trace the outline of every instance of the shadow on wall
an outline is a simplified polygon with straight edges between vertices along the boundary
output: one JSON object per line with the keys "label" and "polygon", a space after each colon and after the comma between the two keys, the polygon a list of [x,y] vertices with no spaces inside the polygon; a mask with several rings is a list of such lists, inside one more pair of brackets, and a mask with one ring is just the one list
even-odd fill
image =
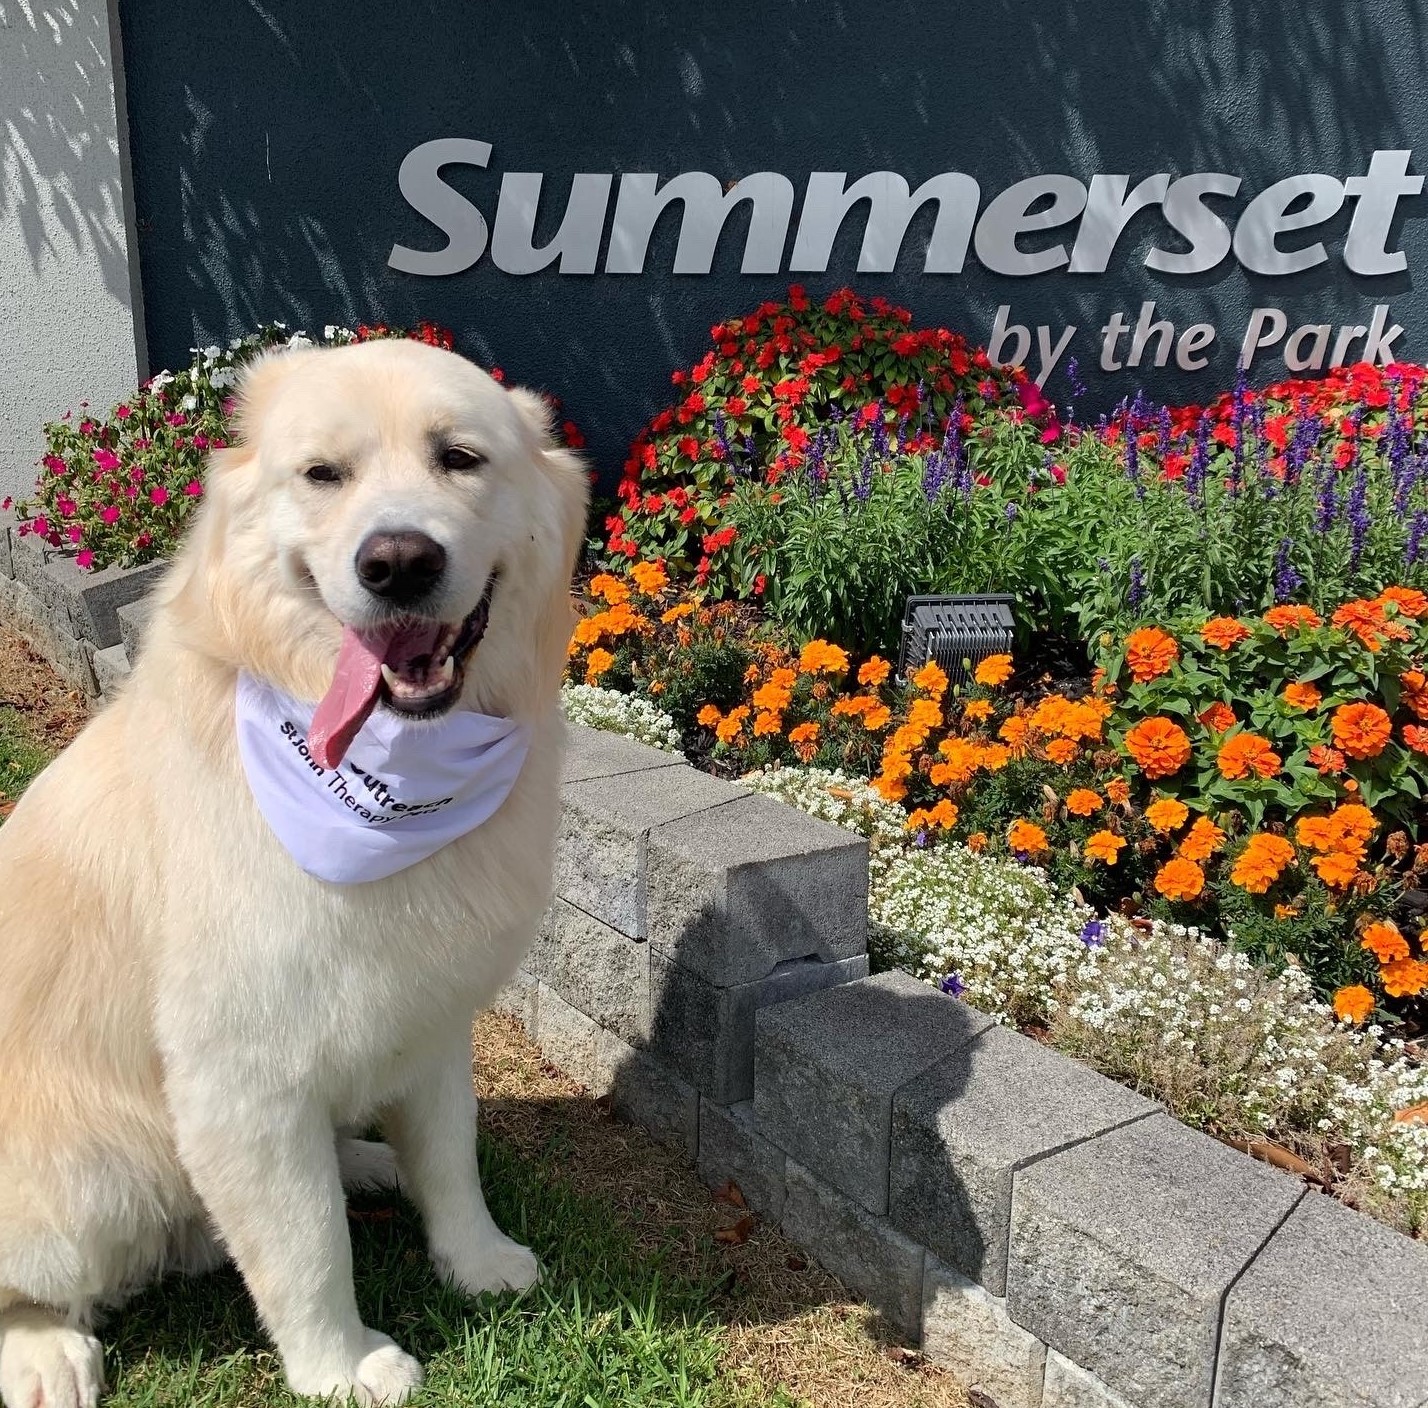
{"label": "shadow on wall", "polygon": [[[106,290],[127,307],[139,304],[139,289],[132,284],[126,241],[125,193],[120,175],[124,112],[121,74],[118,105],[111,92],[110,27],[119,24],[102,0],[65,0],[41,4],[26,0],[0,0],[0,67],[6,98],[0,135],[0,231],[18,231],[34,274],[44,276],[47,262],[67,263],[77,255],[97,263]],[[120,141],[115,134],[115,106],[119,108]]]}
{"label": "shadow on wall", "polygon": [[[800,0],[733,0],[714,14],[625,0],[600,8],[493,0],[476,14],[440,0],[408,8],[398,24],[378,0],[354,0],[341,28],[315,10],[250,5],[200,16],[176,31],[162,0],[124,0],[149,335],[156,363],[182,357],[192,342],[226,339],[273,318],[299,325],[433,319],[453,328],[464,351],[560,394],[606,468],[618,463],[633,432],[668,400],[668,371],[703,354],[710,324],[784,291],[789,275],[740,275],[749,206],[730,215],[709,276],[672,276],[679,205],[659,218],[642,277],[503,274],[486,258],[465,273],[432,279],[396,273],[386,265],[393,244],[439,249],[444,237],[401,199],[395,172],[411,148],[440,136],[481,138],[495,147],[489,169],[456,168],[446,178],[491,217],[503,172],[545,172],[536,245],[556,236],[572,172],[709,171],[725,182],[765,169],[787,173],[798,192],[810,170],[896,171],[915,185],[942,170],[969,171],[989,197],[1025,175],[1224,171],[1244,178],[1227,216],[1268,183],[1302,171],[1361,175],[1372,152],[1428,143],[1413,96],[1423,88],[1424,12],[1410,0],[1319,10],[1286,0],[1111,0],[1090,9],[1071,0],[932,8],[906,0],[871,8]],[[1151,391],[1182,398],[1226,385],[1249,309],[1267,301],[1304,317],[1347,317],[1412,286],[1408,274],[1363,279],[1346,271],[1336,249],[1351,212],[1282,243],[1330,242],[1330,261],[1290,277],[1247,276],[1229,258],[1208,274],[1177,278],[1143,267],[1156,240],[1183,248],[1152,211],[1132,218],[1107,276],[998,276],[970,262],[959,276],[921,273],[932,206],[913,218],[896,271],[855,281],[910,306],[920,323],[944,323],[984,340],[999,304],[1011,303],[1018,322],[1077,326],[1093,340],[1110,312],[1152,299],[1180,325],[1211,320],[1226,330],[1201,381],[1143,379]],[[800,276],[816,296],[855,278],[863,221],[854,213],[834,245],[828,274]],[[1414,260],[1426,197],[1403,202],[1397,228]],[[1091,386],[1103,405],[1134,388],[1138,373]],[[1024,250],[1064,242],[1066,229],[1021,237]]]}

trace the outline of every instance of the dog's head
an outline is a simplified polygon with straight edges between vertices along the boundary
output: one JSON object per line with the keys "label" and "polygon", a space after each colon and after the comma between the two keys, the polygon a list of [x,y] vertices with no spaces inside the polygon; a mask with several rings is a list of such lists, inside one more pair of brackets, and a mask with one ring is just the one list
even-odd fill
{"label": "dog's head", "polygon": [[531,392],[506,389],[467,359],[412,341],[387,340],[331,349],[301,349],[269,355],[250,366],[239,387],[235,445],[212,456],[207,500],[176,573],[175,598],[207,596],[207,609],[189,621],[212,653],[319,703],[312,734],[330,759],[339,757],[374,707],[427,718],[461,706],[520,713],[555,687],[569,627],[568,582],[584,521],[586,480],[578,460],[554,443],[546,404]]}

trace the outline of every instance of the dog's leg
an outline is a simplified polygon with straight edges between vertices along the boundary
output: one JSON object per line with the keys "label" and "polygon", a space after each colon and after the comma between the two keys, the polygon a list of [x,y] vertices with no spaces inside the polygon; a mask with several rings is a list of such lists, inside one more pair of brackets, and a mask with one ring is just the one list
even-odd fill
{"label": "dog's leg", "polygon": [[98,1340],[53,1311],[32,1306],[16,1306],[0,1314],[0,1400],[6,1408],[94,1408],[104,1387],[102,1348]]}
{"label": "dog's leg", "polygon": [[288,1384],[295,1393],[324,1397],[351,1395],[359,1404],[400,1403],[422,1382],[421,1366],[386,1336],[362,1325],[355,1302],[351,1252],[334,1132],[321,1110],[269,1100],[245,1109],[219,1105],[203,1091],[175,1091],[175,1119],[181,1159],[242,1274],[282,1358]]}
{"label": "dog's leg", "polygon": [[431,1258],[438,1272],[469,1294],[526,1289],[539,1279],[539,1265],[533,1253],[501,1232],[490,1215],[481,1189],[476,1154],[476,1098],[472,1084],[469,1035],[463,1031],[450,1043],[444,1060],[423,1072],[407,1095],[389,1110],[384,1124],[403,1173],[403,1190],[411,1196],[423,1216]]}

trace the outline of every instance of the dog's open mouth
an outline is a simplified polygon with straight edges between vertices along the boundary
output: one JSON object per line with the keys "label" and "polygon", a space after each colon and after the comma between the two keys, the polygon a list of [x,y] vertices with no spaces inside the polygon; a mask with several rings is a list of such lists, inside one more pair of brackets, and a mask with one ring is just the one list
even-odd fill
{"label": "dog's open mouth", "polygon": [[498,573],[493,573],[476,608],[458,624],[423,618],[400,618],[382,626],[360,631],[346,625],[332,684],[316,708],[308,735],[308,746],[321,766],[335,768],[378,703],[396,712],[412,717],[432,717],[447,711],[461,695],[465,665],[485,633]]}

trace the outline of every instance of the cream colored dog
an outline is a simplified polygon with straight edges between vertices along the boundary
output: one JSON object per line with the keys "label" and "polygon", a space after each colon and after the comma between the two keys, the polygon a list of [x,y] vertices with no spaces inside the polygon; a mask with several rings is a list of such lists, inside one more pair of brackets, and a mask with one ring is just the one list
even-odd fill
{"label": "cream colored dog", "polygon": [[[0,1394],[7,1408],[92,1406],[102,1389],[102,1350],[90,1332],[96,1311],[170,1268],[204,1268],[226,1253],[237,1262],[297,1393],[397,1403],[422,1381],[419,1363],[357,1316],[342,1183],[400,1180],[422,1213],[436,1269],[469,1293],[528,1287],[539,1275],[534,1256],[495,1227],[478,1184],[470,1037],[472,1018],[514,974],[549,896],[562,738],[557,691],[570,627],[567,585],[584,522],[585,478],[578,461],[553,443],[539,397],[503,388],[463,358],[410,341],[272,354],[250,368],[240,390],[236,445],[212,455],[205,501],[159,590],[139,661],[123,692],[33,785],[0,833]],[[531,747],[514,789],[489,821],[389,879],[330,885],[299,870],[255,806],[235,745],[235,682],[241,670],[319,708],[323,749],[338,757],[374,707],[420,717],[456,708],[520,720],[531,729]],[[337,1131],[378,1121],[391,1146],[346,1141]],[[409,644],[419,626],[430,654]]]}

